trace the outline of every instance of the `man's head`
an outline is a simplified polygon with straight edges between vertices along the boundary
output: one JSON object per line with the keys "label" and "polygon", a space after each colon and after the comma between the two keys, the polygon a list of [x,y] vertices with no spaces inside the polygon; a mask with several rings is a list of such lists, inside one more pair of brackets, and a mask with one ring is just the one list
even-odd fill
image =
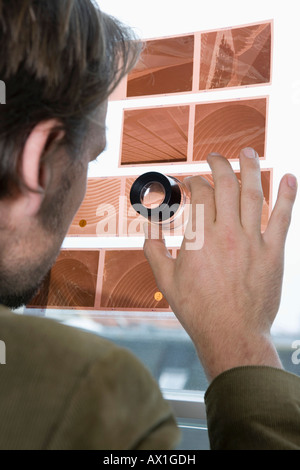
{"label": "man's head", "polygon": [[88,164],[98,156],[105,147],[105,124],[107,99],[122,78],[136,62],[140,48],[131,31],[99,10],[91,0],[0,0],[0,79],[6,83],[6,105],[0,105],[0,303],[15,308],[30,301],[55,261],[66,233],[85,195]]}

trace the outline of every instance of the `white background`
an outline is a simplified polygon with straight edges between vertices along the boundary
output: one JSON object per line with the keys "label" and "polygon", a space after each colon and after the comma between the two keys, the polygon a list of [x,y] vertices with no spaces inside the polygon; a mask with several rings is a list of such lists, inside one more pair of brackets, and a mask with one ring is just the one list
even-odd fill
{"label": "white background", "polygon": [[[107,134],[108,144],[107,149],[97,163],[91,165],[89,176],[133,175],[140,174],[140,168],[118,168],[122,119],[123,109],[143,105],[214,101],[249,97],[270,96],[267,142],[266,160],[261,163],[262,168],[274,168],[273,204],[274,204],[280,180],[285,173],[294,173],[300,181],[300,152],[299,145],[300,123],[299,119],[300,103],[299,2],[295,0],[253,0],[249,3],[238,0],[216,0],[212,1],[190,0],[98,0],[101,9],[133,27],[141,38],[159,37],[249,24],[272,19],[274,23],[273,75],[271,86],[262,86],[232,90],[213,91],[191,95],[130,100],[119,102],[110,102],[107,121]],[[300,232],[300,194],[295,206],[293,219],[287,242],[285,272],[282,301],[279,314],[275,322],[273,330],[274,334],[292,334],[295,338],[300,337],[300,252],[299,248]],[[65,240],[64,247],[100,246],[109,246],[109,242],[102,239],[94,240],[90,239],[82,240],[69,238]],[[207,164],[192,165],[192,170],[184,166],[184,172],[208,171]],[[160,167],[159,171],[168,172],[168,166]],[[172,172],[183,170],[179,167],[172,166]],[[112,240],[112,246],[123,242],[119,240]],[[238,163],[233,163],[233,168],[238,170]],[[149,170],[143,167],[143,172]]]}

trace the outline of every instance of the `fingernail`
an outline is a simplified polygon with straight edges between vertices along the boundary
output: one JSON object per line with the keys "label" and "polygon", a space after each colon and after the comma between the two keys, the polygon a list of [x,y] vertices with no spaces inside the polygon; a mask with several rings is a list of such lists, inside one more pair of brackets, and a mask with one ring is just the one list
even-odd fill
{"label": "fingernail", "polygon": [[290,188],[295,189],[297,188],[297,180],[295,176],[291,175],[289,175],[288,178],[288,184]]}
{"label": "fingernail", "polygon": [[243,153],[246,157],[251,158],[256,158],[256,154],[255,150],[249,147],[243,149]]}

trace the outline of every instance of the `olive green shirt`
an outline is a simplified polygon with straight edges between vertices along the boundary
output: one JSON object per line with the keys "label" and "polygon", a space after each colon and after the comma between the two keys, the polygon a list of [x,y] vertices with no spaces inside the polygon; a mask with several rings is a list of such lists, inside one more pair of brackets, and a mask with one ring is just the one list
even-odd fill
{"label": "olive green shirt", "polygon": [[84,450],[173,449],[178,442],[179,432],[168,404],[163,398],[156,382],[142,364],[129,352],[95,335],[42,318],[14,314],[0,306],[0,339],[6,345],[6,364],[0,365],[0,450],[71,450],[75,449]]}
{"label": "olive green shirt", "polygon": [[[103,450],[166,450],[175,448],[180,436],[175,420],[154,379],[141,363],[129,352],[97,336],[47,319],[14,314],[0,306],[0,340],[6,345],[6,364],[0,365],[0,450],[96,449]],[[218,376],[209,387],[205,396],[210,443],[213,450],[240,449],[300,449],[300,377],[279,369],[252,366],[233,369]]]}
{"label": "olive green shirt", "polygon": [[270,367],[258,366],[249,366],[229,370],[218,376],[212,383],[208,389],[205,397],[207,412],[208,425],[211,449],[220,450],[300,450],[300,377],[282,370]]}

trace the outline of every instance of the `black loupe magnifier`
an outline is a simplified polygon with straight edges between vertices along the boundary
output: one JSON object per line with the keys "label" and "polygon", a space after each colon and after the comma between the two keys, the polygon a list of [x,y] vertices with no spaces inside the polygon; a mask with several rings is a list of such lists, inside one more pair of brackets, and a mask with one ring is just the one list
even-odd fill
{"label": "black loupe magnifier", "polygon": [[172,224],[182,212],[187,199],[187,191],[184,185],[174,177],[164,175],[157,172],[149,172],[138,177],[132,186],[130,194],[130,202],[137,213],[145,217],[149,222],[162,225]]}

